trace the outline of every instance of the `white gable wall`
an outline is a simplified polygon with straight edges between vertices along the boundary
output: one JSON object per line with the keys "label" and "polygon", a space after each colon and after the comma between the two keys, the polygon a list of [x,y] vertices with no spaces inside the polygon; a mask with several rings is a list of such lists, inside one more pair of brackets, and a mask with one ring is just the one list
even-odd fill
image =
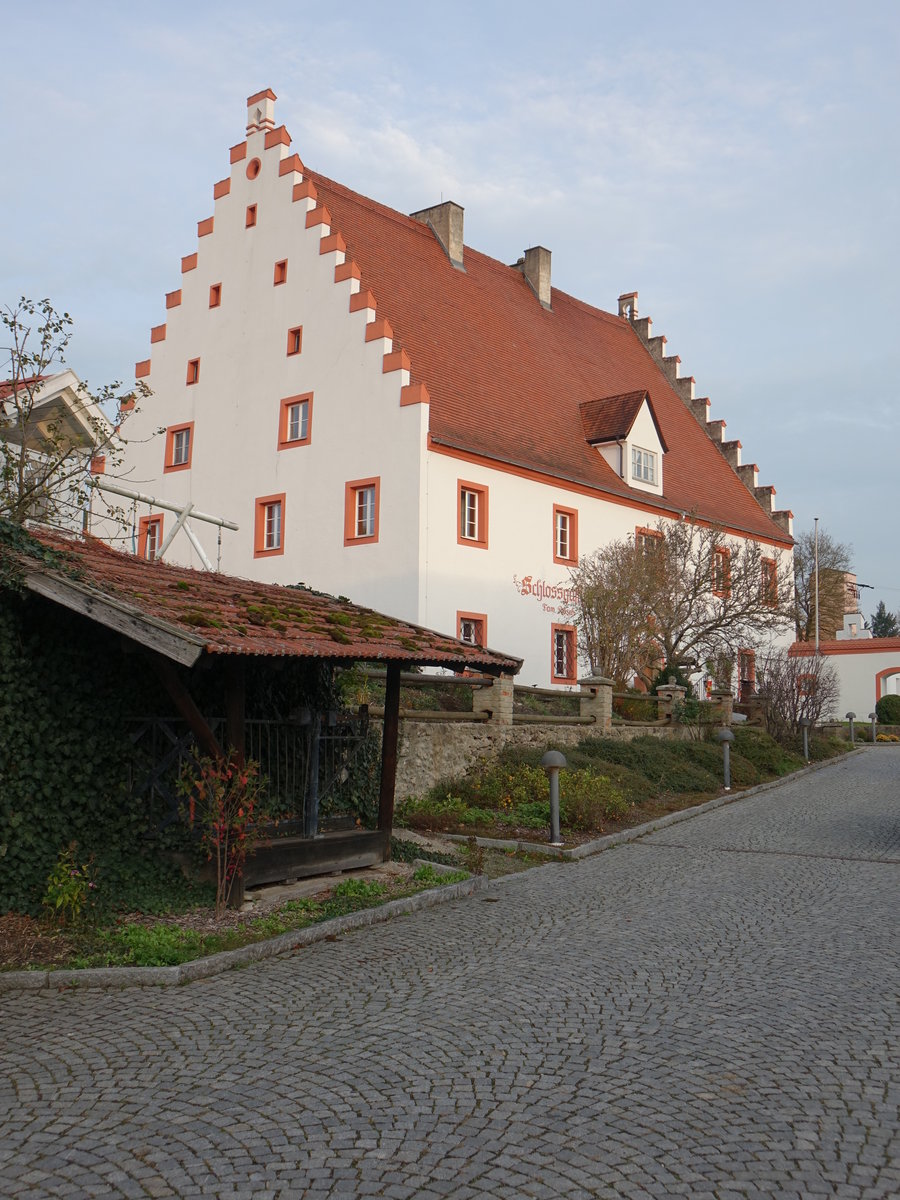
{"label": "white gable wall", "polygon": [[[421,404],[401,405],[401,389],[408,381],[408,371],[383,369],[384,355],[393,348],[389,339],[366,340],[366,325],[377,317],[373,308],[349,312],[351,296],[360,290],[356,279],[334,282],[335,267],[346,257],[338,250],[320,254],[320,239],[330,228],[305,225],[313,200],[292,201],[292,189],[300,174],[278,175],[284,147],[264,150],[264,133],[250,135],[246,157],[232,166],[229,193],[216,200],[213,232],[199,238],[196,266],[182,273],[180,303],[166,310],[165,338],[153,344],[148,382],[155,393],[127,423],[129,473],[126,485],[177,504],[193,501],[198,509],[239,523],[240,532],[223,531],[222,570],[281,584],[302,581],[408,619],[418,618],[418,563],[422,540],[420,470],[427,429],[427,408]],[[380,476],[379,540],[372,544],[344,545],[345,483]],[[254,557],[255,499],[284,493],[284,554]],[[312,392],[310,444],[278,449],[281,399]],[[191,469],[164,472],[165,437],[151,437],[156,428],[194,421]],[[187,539],[179,533],[166,556],[171,561],[200,566]],[[194,522],[193,529],[213,563],[217,559],[216,527]],[[302,325],[301,353],[287,355],[288,330]],[[188,362],[197,358],[201,366],[197,384],[186,384]],[[287,282],[274,285],[275,263],[287,259]],[[221,284],[221,306],[209,306],[210,286]],[[248,178],[246,165],[258,156],[262,166],[256,179]],[[256,226],[246,228],[247,205],[256,204]],[[166,513],[164,534],[176,518]]]}

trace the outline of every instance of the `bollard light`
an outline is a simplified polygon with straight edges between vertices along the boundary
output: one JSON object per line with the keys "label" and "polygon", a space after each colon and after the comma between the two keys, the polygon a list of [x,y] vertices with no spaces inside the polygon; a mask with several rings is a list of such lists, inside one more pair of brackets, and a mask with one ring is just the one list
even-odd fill
{"label": "bollard light", "polygon": [[876,743],[876,736],[877,714],[874,712],[870,712],[869,717],[871,724],[871,741],[873,745]]}
{"label": "bollard light", "polygon": [[854,721],[857,715],[852,710],[846,713],[846,718],[849,723],[849,739],[852,746],[854,743]]}
{"label": "bollard light", "polygon": [[550,845],[558,847],[563,845],[560,832],[559,774],[560,769],[567,767],[567,760],[561,752],[551,749],[542,756],[541,764],[548,776],[550,793]]}
{"label": "bollard light", "polygon": [[716,734],[716,740],[722,745],[723,751],[724,783],[724,789],[726,792],[731,790],[730,758],[730,745],[734,739],[734,734],[729,728],[722,728]]}
{"label": "bollard light", "polygon": [[809,729],[812,721],[807,717],[802,717],[799,723],[801,727],[802,734],[803,754],[805,761],[809,763]]}

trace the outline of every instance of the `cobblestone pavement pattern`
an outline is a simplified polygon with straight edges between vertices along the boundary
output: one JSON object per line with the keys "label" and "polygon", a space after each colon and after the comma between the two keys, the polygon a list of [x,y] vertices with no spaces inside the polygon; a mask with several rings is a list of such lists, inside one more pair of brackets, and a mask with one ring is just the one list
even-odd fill
{"label": "cobblestone pavement pattern", "polygon": [[900,1197],[897,926],[900,871],[900,751],[882,747],[578,864],[553,864],[497,884],[490,892],[180,989],[14,994],[4,1000],[0,1054],[0,1195],[7,1197],[384,1197],[423,1200],[440,1197],[853,1197]]}

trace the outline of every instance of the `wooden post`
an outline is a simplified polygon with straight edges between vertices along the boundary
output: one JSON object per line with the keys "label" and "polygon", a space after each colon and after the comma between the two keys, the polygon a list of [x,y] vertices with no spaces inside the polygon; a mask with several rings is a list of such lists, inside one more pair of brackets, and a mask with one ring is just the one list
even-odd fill
{"label": "wooden post", "polygon": [[229,659],[226,664],[226,686],[225,699],[226,721],[226,741],[229,751],[234,752],[238,765],[244,766],[246,748],[245,729],[245,665],[242,657]]}
{"label": "wooden post", "polygon": [[[387,667],[386,687],[384,708],[381,775],[378,829],[387,833],[389,839],[393,821],[399,726],[400,676],[400,667],[398,663],[390,662]],[[388,839],[386,851],[386,860],[390,858],[390,844]]]}

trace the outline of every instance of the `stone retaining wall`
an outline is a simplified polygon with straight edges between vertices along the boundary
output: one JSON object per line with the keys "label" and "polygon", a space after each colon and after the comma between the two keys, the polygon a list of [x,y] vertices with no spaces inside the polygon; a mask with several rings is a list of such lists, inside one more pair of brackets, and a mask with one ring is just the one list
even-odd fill
{"label": "stone retaining wall", "polygon": [[548,746],[563,749],[591,736],[627,740],[646,735],[665,738],[688,739],[692,732],[680,726],[642,725],[633,724],[602,729],[589,725],[538,724],[516,725],[497,725],[490,723],[461,723],[403,720],[400,725],[396,795],[397,802],[410,795],[422,794],[440,780],[462,774],[481,758],[492,756],[509,744],[530,748]]}

